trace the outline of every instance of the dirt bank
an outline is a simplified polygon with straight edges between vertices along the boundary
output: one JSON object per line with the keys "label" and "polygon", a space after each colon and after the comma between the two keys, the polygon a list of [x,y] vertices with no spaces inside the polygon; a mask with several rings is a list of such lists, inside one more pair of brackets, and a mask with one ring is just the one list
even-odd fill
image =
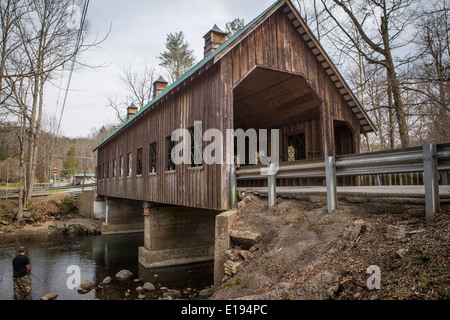
{"label": "dirt bank", "polygon": [[101,231],[101,222],[96,220],[85,219],[79,215],[78,208],[78,201],[79,193],[60,193],[48,196],[33,198],[31,202],[24,211],[24,217],[22,221],[15,220],[18,205],[17,200],[11,199],[6,201],[2,200],[0,206],[0,236],[7,236],[55,232],[76,232],[90,234],[99,234]]}
{"label": "dirt bank", "polygon": [[[212,299],[333,299],[342,300],[365,299],[450,299],[450,275],[449,268],[450,226],[449,211],[446,207],[436,217],[434,222],[427,225],[422,217],[415,217],[407,212],[400,214],[368,214],[354,203],[351,207],[342,206],[332,214],[328,214],[324,204],[316,204],[306,201],[280,199],[274,208],[268,209],[265,199],[250,194],[250,201],[240,208],[233,226],[234,230],[258,232],[262,237],[262,241],[247,250],[236,248],[227,252],[227,257],[237,273],[227,279],[216,291]],[[379,268],[380,289],[368,290],[368,277],[377,278],[377,274],[366,273],[371,265]]]}

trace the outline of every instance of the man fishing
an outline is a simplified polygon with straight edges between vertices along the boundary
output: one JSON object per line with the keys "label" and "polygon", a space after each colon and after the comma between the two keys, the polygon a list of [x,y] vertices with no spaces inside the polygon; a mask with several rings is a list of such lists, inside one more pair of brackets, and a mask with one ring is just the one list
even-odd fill
{"label": "man fishing", "polygon": [[31,273],[31,269],[29,257],[25,256],[26,251],[26,247],[20,246],[18,255],[13,259],[12,265],[13,267],[13,273],[14,295],[16,300],[31,300],[31,292],[32,288],[31,283],[29,276]]}

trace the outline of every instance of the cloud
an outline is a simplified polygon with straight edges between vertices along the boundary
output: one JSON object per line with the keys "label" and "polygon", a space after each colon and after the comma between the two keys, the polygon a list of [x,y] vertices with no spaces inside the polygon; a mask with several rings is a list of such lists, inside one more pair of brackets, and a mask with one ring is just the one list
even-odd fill
{"label": "cloud", "polygon": [[[275,1],[265,0],[179,0],[161,1],[135,0],[126,2],[121,0],[97,0],[89,2],[88,17],[90,29],[90,40],[104,37],[112,25],[111,32],[108,37],[98,48],[94,48],[80,57],[82,61],[90,65],[108,64],[103,68],[82,68],[73,74],[71,85],[61,124],[61,132],[70,137],[86,136],[93,127],[100,127],[115,120],[114,111],[107,108],[107,98],[126,94],[119,78],[121,71],[125,68],[131,67],[137,69],[145,63],[157,66],[158,62],[157,58],[164,49],[167,34],[179,31],[183,31],[198,60],[203,58],[204,35],[215,24],[224,29],[225,23],[237,17],[244,18],[247,24]],[[49,88],[46,101],[47,113],[51,115],[56,109],[57,96],[62,92],[57,88]],[[63,88],[67,86],[67,77],[63,82]]]}

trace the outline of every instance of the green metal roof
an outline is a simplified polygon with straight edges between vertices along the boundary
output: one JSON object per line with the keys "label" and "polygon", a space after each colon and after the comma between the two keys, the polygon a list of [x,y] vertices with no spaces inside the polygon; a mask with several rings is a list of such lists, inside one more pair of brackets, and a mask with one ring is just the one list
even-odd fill
{"label": "green metal roof", "polygon": [[175,88],[181,83],[192,75],[221,52],[237,38],[244,33],[254,24],[281,1],[278,0],[257,17],[254,19],[238,32],[234,35],[228,39],[218,48],[211,54],[199,62],[177,80],[169,86],[161,93],[157,97],[152,100],[145,106],[141,109],[132,117],[125,122],[109,136],[99,145],[93,150],[94,152],[115,136],[134,119],[144,112],[145,110],[149,108]]}

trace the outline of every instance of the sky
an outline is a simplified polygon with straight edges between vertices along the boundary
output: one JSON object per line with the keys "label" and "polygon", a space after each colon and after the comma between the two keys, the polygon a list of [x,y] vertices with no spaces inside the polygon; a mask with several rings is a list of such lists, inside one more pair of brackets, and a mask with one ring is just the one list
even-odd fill
{"label": "sky", "polygon": [[[166,1],[144,0],[90,0],[87,15],[89,30],[88,43],[103,38],[110,32],[106,39],[98,46],[82,54],[77,60],[90,66],[103,66],[94,68],[80,65],[73,73],[60,127],[60,135],[72,138],[87,137],[92,130],[105,125],[113,124],[116,120],[115,113],[108,105],[108,98],[123,97],[126,93],[120,78],[123,69],[131,67],[136,72],[146,64],[158,67],[158,56],[164,51],[167,34],[182,31],[198,61],[203,58],[204,36],[216,23],[223,31],[227,22],[237,18],[244,19],[247,24],[275,2],[275,0],[170,0]],[[49,118],[55,117],[59,122],[65,92],[58,87],[66,88],[68,81],[68,71],[65,71],[65,78],[55,78],[49,86],[45,106],[46,113]]]}

